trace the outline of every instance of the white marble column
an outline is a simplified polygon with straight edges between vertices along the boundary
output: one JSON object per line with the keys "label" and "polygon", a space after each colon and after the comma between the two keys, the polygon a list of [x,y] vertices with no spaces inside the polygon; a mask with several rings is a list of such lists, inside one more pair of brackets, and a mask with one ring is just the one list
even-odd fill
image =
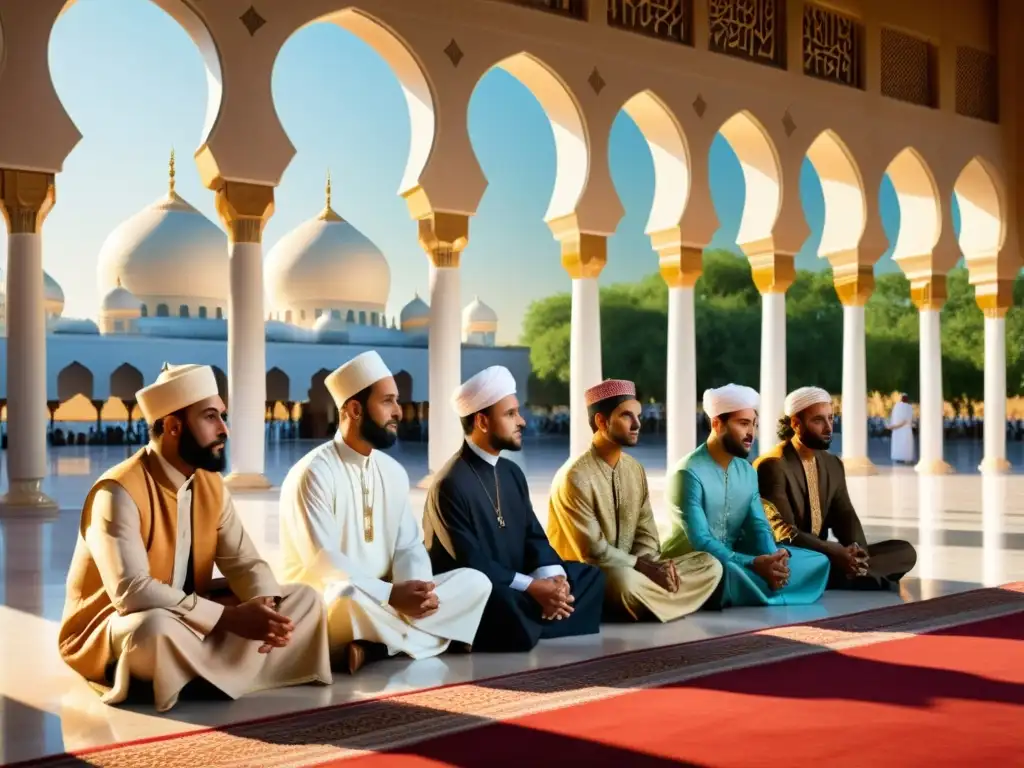
{"label": "white marble column", "polygon": [[456,261],[455,266],[437,266],[432,262],[429,268],[429,290],[430,320],[428,342],[429,368],[429,419],[428,462],[430,475],[439,471],[458,449],[462,441],[461,424],[451,405],[451,397],[462,382],[461,356],[462,352],[461,329],[461,280],[460,269]]}
{"label": "white marble column", "polygon": [[598,277],[583,277],[572,279],[571,339],[570,360],[570,455],[575,456],[587,450],[592,440],[585,400],[585,390],[599,383],[602,379],[602,361]]}
{"label": "white marble column", "polygon": [[1006,459],[1006,426],[1007,404],[1006,369],[1006,341],[1005,316],[986,316],[984,320],[985,340],[984,373],[984,455],[979,470],[987,474],[1000,474],[1008,472],[1011,467]]}
{"label": "white marble column", "polygon": [[667,469],[671,470],[684,457],[696,448],[696,407],[697,397],[694,287],[690,286],[670,286],[668,290],[668,338],[666,403]]}
{"label": "white marble column", "polygon": [[944,474],[952,470],[943,460],[943,440],[944,406],[942,383],[941,335],[940,308],[919,308],[920,394],[919,421],[920,458],[915,470],[923,474]]}
{"label": "white marble column", "polygon": [[263,490],[272,485],[265,475],[266,362],[262,238],[263,227],[273,211],[273,187],[228,181],[217,193],[217,208],[229,233],[230,289],[228,304],[228,406],[230,437],[228,442],[229,472],[224,481],[233,490]]}
{"label": "white marble column", "polygon": [[47,427],[46,331],[45,324],[41,227],[55,199],[53,174],[5,170],[0,170],[0,203],[8,229],[8,261],[6,287],[7,313],[7,422],[8,448],[6,452],[9,490],[0,501],[0,512],[10,515],[56,510],[57,504],[42,492],[42,483],[47,471],[46,439]]}
{"label": "white marble column", "polygon": [[868,456],[867,410],[866,353],[865,309],[864,305],[848,305],[843,307],[843,360],[842,383],[842,457],[847,474],[868,474],[874,472],[874,467]]}
{"label": "white marble column", "polygon": [[761,361],[760,382],[759,441],[758,453],[763,453],[777,442],[777,421],[783,414],[787,382],[786,316],[785,293],[779,292],[762,293]]}

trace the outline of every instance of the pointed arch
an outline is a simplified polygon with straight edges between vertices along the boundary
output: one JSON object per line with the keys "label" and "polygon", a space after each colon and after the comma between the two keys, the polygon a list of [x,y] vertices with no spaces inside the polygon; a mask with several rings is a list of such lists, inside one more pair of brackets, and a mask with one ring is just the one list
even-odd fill
{"label": "pointed arch", "polygon": [[266,373],[266,400],[270,402],[286,402],[290,400],[290,380],[287,374],[281,369],[277,367],[273,367]]}
{"label": "pointed arch", "polygon": [[229,407],[228,396],[228,380],[223,370],[216,366],[211,366],[214,373],[219,395],[226,405]]}
{"label": "pointed arch", "polygon": [[400,370],[393,375],[398,391],[398,399],[399,403],[407,403],[412,402],[413,382],[411,374],[408,371]]}
{"label": "pointed arch", "polygon": [[655,188],[651,211],[646,228],[647,235],[679,225],[688,201],[691,183],[690,160],[688,145],[682,128],[672,111],[651,90],[645,90],[628,99],[621,109],[635,122],[644,137],[652,156],[654,166]]}
{"label": "pointed arch", "polygon": [[89,400],[93,400],[94,382],[94,375],[88,368],[78,362],[74,361],[62,369],[57,376],[57,398],[59,402],[63,403],[78,395],[83,395]]}
{"label": "pointed arch", "polygon": [[119,399],[126,403],[134,403],[136,399],[136,394],[144,385],[144,377],[140,370],[128,363],[123,363],[111,373],[109,382],[111,396]]}
{"label": "pointed arch", "polygon": [[823,257],[857,248],[867,223],[867,204],[862,175],[851,152],[838,135],[832,129],[825,129],[812,143],[807,151],[807,157],[819,178],[823,195],[825,212],[819,255]]}
{"label": "pointed arch", "polygon": [[777,151],[763,125],[748,111],[744,110],[730,117],[718,131],[731,147],[740,164],[745,184],[744,205],[736,241],[740,246],[770,238],[780,212],[782,199],[781,178],[781,169]]}
{"label": "pointed arch", "polygon": [[501,69],[515,78],[529,90],[537,100],[551,124],[555,143],[556,169],[554,187],[545,219],[551,221],[574,213],[585,189],[589,171],[589,141],[585,123],[578,100],[566,83],[546,64],[532,54],[521,52],[496,63],[491,69]]}
{"label": "pointed arch", "polygon": [[1006,236],[1006,218],[1004,212],[1005,196],[999,176],[993,167],[980,157],[974,157],[963,169],[955,182],[953,194],[960,211],[960,229],[958,239],[961,250],[968,260],[979,256],[993,256],[1001,250]]}
{"label": "pointed arch", "polygon": [[892,255],[894,259],[930,254],[938,241],[941,231],[941,207],[933,174],[918,151],[911,147],[906,147],[890,163],[886,172],[894,188],[899,206],[900,224]]}

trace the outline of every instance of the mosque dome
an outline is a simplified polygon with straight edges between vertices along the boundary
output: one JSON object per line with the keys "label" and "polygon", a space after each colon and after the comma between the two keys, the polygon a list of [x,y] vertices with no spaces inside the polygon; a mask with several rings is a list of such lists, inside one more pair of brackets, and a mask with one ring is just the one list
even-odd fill
{"label": "mosque dome", "polygon": [[96,323],[90,319],[70,318],[60,318],[55,319],[49,330],[53,333],[72,335],[98,335],[100,331]]}
{"label": "mosque dome", "polygon": [[46,315],[59,317],[63,311],[65,300],[65,296],[61,287],[54,278],[44,271],[44,303]]}
{"label": "mosque dome", "polygon": [[116,313],[138,313],[141,309],[141,301],[132,294],[131,292],[121,285],[120,279],[118,279],[117,285],[104,296],[101,303],[101,313],[115,312]]}
{"label": "mosque dome", "polygon": [[420,298],[417,292],[412,300],[403,307],[400,313],[399,318],[401,330],[406,332],[426,331],[429,327],[430,309],[428,304]]}
{"label": "mosque dome", "polygon": [[278,241],[268,255],[265,267],[266,283],[270,307],[277,320],[293,316],[299,324],[311,325],[318,316],[335,314],[368,317],[384,311],[390,291],[391,281],[390,268],[383,254],[369,239],[332,209],[330,177],[328,176],[325,207],[319,215],[297,227]]}
{"label": "mosque dome", "polygon": [[474,300],[463,309],[462,318],[464,324],[495,324],[499,321],[496,312],[490,307],[479,299],[479,297],[474,297]]}
{"label": "mosque dome", "polygon": [[102,244],[99,257],[99,285],[102,292],[114,290],[118,282],[142,303],[208,306],[226,306],[229,290],[229,268],[227,238],[222,230],[175,192],[174,156],[172,151],[167,195],[135,214],[113,230]]}

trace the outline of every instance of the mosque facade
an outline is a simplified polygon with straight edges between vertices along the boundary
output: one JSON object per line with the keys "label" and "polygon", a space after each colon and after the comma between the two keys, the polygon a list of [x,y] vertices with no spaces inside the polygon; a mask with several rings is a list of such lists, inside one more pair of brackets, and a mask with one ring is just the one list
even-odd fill
{"label": "mosque facade", "polygon": [[[156,378],[164,362],[213,365],[227,401],[229,254],[226,233],[175,192],[173,155],[168,193],[115,228],[102,245],[98,261],[98,279],[101,297],[97,320],[64,317],[64,289],[44,272],[46,338],[47,402],[51,416],[61,404],[81,394],[93,403],[98,417],[108,399],[119,398],[136,418],[135,391]],[[395,374],[407,422],[427,419],[429,305],[417,295],[395,316],[385,314],[391,287],[391,271],[385,255],[358,229],[333,211],[329,178],[324,210],[285,235],[268,254],[265,263],[266,406],[269,419],[284,412],[299,422],[298,435],[324,437],[337,415],[323,382],[326,374],[365,350],[377,349]],[[497,314],[476,296],[462,314],[462,367],[469,375],[495,363],[510,368],[525,393],[530,369],[528,348],[496,345]],[[0,368],[6,364],[6,296],[0,293],[4,332],[0,339]],[[6,400],[6,372],[0,376],[0,399]]]}

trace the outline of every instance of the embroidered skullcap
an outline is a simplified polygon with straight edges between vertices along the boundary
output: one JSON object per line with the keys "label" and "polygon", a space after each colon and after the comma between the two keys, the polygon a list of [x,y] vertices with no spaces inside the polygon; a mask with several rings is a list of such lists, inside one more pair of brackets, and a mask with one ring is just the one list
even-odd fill
{"label": "embroidered skullcap", "polygon": [[503,366],[498,365],[487,368],[473,376],[454,391],[452,398],[452,404],[458,416],[462,418],[476,413],[490,407],[505,397],[516,393],[516,382],[510,371]]}
{"label": "embroidered skullcap", "polygon": [[393,375],[377,352],[372,350],[360,354],[337,369],[326,377],[325,385],[335,402],[339,408],[352,397],[378,381]]}
{"label": "embroidered skullcap", "polygon": [[136,394],[136,400],[146,422],[150,424],[174,412],[219,394],[216,378],[211,366],[194,364],[174,365],[165,363],[155,382],[139,390]]}
{"label": "embroidered skullcap", "polygon": [[705,389],[702,402],[704,411],[709,418],[714,418],[720,415],[748,409],[758,410],[760,404],[758,392],[750,387],[730,383],[716,389]]}
{"label": "embroidered skullcap", "polygon": [[784,402],[784,413],[788,418],[814,405],[832,402],[831,395],[825,390],[820,387],[800,387],[788,394]]}
{"label": "embroidered skullcap", "polygon": [[635,386],[633,382],[626,380],[608,379],[595,386],[591,387],[585,391],[585,404],[588,408],[596,403],[615,397],[623,397],[636,398],[636,393]]}

